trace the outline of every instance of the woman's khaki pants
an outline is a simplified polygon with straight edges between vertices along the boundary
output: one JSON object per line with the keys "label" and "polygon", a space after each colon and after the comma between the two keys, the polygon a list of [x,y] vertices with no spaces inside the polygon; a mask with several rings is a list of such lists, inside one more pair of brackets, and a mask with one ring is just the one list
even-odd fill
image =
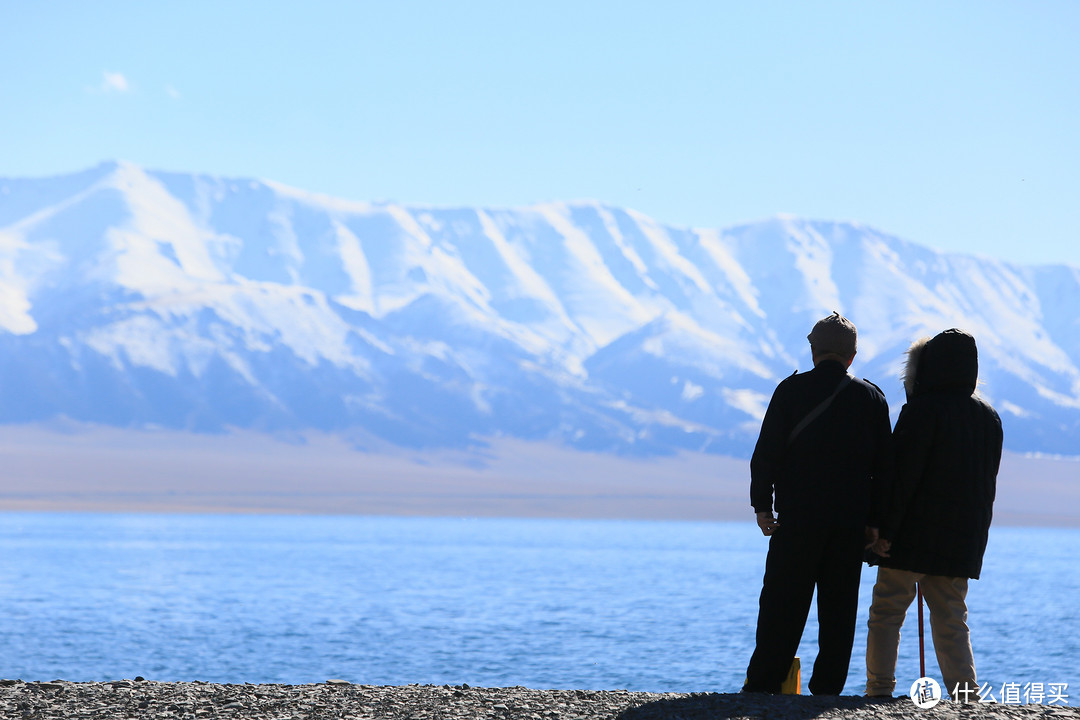
{"label": "woman's khaki pants", "polygon": [[[916,595],[916,583],[920,584],[930,612],[930,623],[934,648],[944,682],[944,690],[957,699],[956,689],[959,685],[961,699],[977,700],[976,674],[967,621],[966,597],[968,586],[967,578],[937,576],[879,567],[869,615],[866,662],[867,668],[866,694],[873,696],[892,695],[896,684],[895,674],[900,634],[906,612]],[[964,688],[971,690],[965,695]]]}

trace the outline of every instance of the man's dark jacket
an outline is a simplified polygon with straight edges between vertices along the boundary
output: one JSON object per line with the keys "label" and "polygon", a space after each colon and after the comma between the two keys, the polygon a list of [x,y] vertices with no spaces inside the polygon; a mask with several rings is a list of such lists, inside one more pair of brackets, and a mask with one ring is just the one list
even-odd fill
{"label": "man's dark jacket", "polygon": [[809,372],[791,375],[778,385],[768,407],[751,461],[751,503],[757,513],[772,510],[775,493],[775,509],[781,523],[802,524],[838,523],[876,526],[880,516],[880,494],[892,471],[891,430],[887,402],[881,390],[871,383],[855,378],[836,396],[826,411],[807,426],[789,443],[790,433],[819,403],[830,396],[847,373],[839,361],[824,360]]}
{"label": "man's dark jacket", "polygon": [[897,471],[880,536],[891,541],[890,557],[879,560],[882,566],[941,576],[979,578],[988,535],[1004,436],[999,416],[991,406],[975,394],[978,372],[977,348],[973,336],[953,328],[910,350],[905,382],[909,400],[901,411],[894,432]]}

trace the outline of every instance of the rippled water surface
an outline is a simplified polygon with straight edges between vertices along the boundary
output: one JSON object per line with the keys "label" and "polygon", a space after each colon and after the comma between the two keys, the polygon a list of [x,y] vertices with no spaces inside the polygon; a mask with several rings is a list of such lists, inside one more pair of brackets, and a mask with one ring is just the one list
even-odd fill
{"label": "rippled water surface", "polygon": [[[750,652],[767,542],[752,524],[711,523],[344,517],[132,515],[0,513],[0,678],[106,680],[142,675],[150,679],[303,683],[338,678],[369,684],[446,683],[494,686],[730,692],[740,687]],[[997,686],[1007,682],[1067,683],[1080,694],[1080,612],[1076,529],[994,528],[981,581],[971,583],[970,618],[980,678]],[[874,571],[865,570],[859,631],[846,693],[861,693],[866,614]],[[917,627],[913,607],[902,643],[898,675],[901,685],[918,677]],[[805,681],[815,653],[816,624],[811,616],[801,649]],[[937,675],[927,627],[928,673]]]}

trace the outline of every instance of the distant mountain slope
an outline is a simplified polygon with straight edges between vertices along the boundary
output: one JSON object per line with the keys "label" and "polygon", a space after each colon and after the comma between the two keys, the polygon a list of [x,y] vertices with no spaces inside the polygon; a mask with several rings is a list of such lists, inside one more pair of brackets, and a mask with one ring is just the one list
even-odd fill
{"label": "distant mountain slope", "polygon": [[82,173],[50,179],[0,179],[0,423],[25,423],[63,417],[124,427],[160,426],[207,431],[236,427],[268,431],[305,428],[368,435],[400,445],[463,447],[492,436],[559,441],[578,448],[639,454],[668,453],[684,447],[745,457],[778,379],[810,364],[805,336],[815,319],[837,308],[860,327],[860,351],[853,371],[882,385],[895,409],[903,402],[897,375],[909,341],[954,325],[973,331],[980,345],[983,391],[1003,414],[1007,446],[1014,451],[1077,454],[1080,414],[1080,270],[1067,266],[1023,267],[985,258],[943,254],[856,224],[782,217],[729,229],[694,230],[668,227],[635,212],[594,203],[555,203],[516,209],[444,208],[351,202],[302,192],[269,182],[148,171],[126,163],[107,163]]}

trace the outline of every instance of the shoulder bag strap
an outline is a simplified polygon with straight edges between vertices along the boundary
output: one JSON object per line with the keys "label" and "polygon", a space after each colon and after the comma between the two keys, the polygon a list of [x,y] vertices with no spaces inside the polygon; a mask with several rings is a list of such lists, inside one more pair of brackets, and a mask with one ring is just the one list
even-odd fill
{"label": "shoulder bag strap", "polygon": [[845,374],[832,394],[821,402],[814,408],[794,427],[789,436],[787,441],[789,445],[805,428],[826,411],[836,397],[852,380],[853,376],[849,374]]}

